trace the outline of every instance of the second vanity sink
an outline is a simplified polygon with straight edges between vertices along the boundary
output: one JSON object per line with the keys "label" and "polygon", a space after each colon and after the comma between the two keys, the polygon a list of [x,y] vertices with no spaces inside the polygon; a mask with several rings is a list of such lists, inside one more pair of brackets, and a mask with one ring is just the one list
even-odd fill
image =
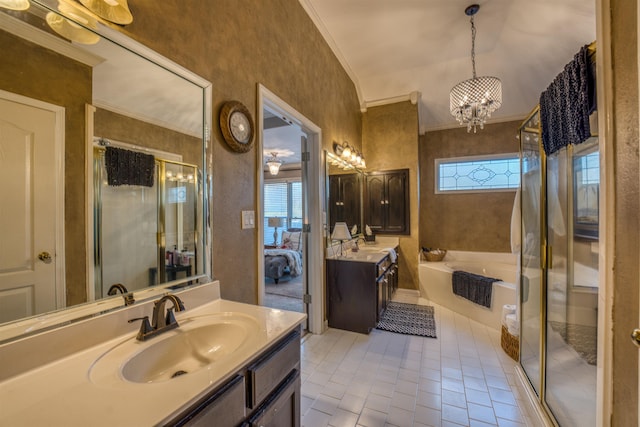
{"label": "second vanity sink", "polygon": [[260,328],[256,320],[247,314],[226,312],[214,315],[205,315],[181,320],[178,328],[145,342],[131,338],[119,344],[101,356],[93,365],[90,372],[91,381],[98,384],[125,381],[136,383],[154,383],[168,381],[180,376],[190,374],[232,358],[257,335]]}

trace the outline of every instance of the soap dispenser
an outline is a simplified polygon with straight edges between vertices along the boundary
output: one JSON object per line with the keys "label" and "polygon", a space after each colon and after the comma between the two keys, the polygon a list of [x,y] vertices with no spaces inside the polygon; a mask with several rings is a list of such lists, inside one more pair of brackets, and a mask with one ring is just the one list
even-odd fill
{"label": "soap dispenser", "polygon": [[174,265],[180,265],[181,263],[181,254],[179,250],[177,249],[177,245],[174,245],[173,256],[173,261]]}

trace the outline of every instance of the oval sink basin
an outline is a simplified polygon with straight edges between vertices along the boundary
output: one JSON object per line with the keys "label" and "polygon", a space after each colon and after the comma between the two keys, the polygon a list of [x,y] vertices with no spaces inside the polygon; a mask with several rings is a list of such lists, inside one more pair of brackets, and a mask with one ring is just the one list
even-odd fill
{"label": "oval sink basin", "polygon": [[113,373],[117,373],[124,380],[137,383],[152,383],[170,380],[177,377],[195,372],[201,369],[234,356],[260,329],[258,323],[251,317],[237,313],[226,313],[222,315],[210,315],[179,321],[180,326],[176,329],[142,342],[133,338],[122,343],[103,355],[92,367],[90,377],[94,382],[101,382],[105,377],[113,379]]}

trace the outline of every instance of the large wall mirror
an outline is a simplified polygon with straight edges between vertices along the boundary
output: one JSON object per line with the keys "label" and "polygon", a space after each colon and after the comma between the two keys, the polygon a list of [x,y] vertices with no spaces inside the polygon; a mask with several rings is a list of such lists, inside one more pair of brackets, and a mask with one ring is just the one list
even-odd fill
{"label": "large wall mirror", "polygon": [[364,173],[359,169],[347,164],[331,152],[325,151],[327,184],[327,208],[328,240],[327,244],[331,246],[331,233],[336,222],[346,222],[348,227],[352,234],[358,234],[363,233],[363,195]]}
{"label": "large wall mirror", "polygon": [[36,328],[47,326],[124,305],[122,296],[112,294],[127,290],[136,301],[165,292],[166,288],[203,282],[212,277],[207,225],[208,152],[206,142],[211,114],[210,83],[83,13],[81,6],[69,10],[71,3],[46,0],[37,0],[25,12],[0,8],[0,176],[5,184],[0,192],[0,232],[0,342]]}

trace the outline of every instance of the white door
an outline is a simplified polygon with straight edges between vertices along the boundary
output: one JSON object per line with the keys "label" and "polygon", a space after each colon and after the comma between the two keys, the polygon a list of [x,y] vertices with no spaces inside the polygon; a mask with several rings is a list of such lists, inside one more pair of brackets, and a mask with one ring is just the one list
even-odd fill
{"label": "white door", "polygon": [[53,310],[59,308],[56,299],[56,241],[57,211],[56,198],[61,196],[61,190],[58,186],[58,174],[61,164],[60,152],[63,112],[60,108],[0,91],[0,183],[0,272],[0,323]]}

